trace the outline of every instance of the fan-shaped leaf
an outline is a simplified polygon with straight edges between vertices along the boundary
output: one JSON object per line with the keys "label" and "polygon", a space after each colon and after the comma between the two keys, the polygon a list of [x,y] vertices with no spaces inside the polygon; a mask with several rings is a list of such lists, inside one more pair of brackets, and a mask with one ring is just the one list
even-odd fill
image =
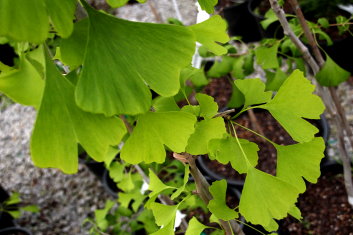
{"label": "fan-shaped leaf", "polygon": [[316,77],[319,83],[323,86],[337,86],[341,83],[345,81],[350,77],[350,73],[342,68],[338,65],[326,54],[326,61],[324,65],[320,71],[316,74]]}
{"label": "fan-shaped leaf", "polygon": [[236,79],[235,84],[240,91],[241,91],[245,98],[244,107],[245,108],[251,105],[265,103],[272,99],[272,92],[269,91],[265,92],[265,84],[259,79],[245,79],[243,80],[237,80]]}

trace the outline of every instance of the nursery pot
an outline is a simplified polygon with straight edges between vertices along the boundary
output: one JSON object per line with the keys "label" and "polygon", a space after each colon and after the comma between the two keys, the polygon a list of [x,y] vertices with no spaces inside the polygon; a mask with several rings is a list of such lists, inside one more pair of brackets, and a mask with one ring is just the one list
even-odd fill
{"label": "nursery pot", "polygon": [[8,227],[10,228],[5,228],[0,230],[0,235],[32,235],[32,233],[26,229],[19,227]]}
{"label": "nursery pot", "polygon": [[109,175],[109,171],[106,169],[105,169],[102,176],[102,183],[104,188],[112,197],[117,198],[119,198],[118,197],[119,187],[118,189],[117,185]]}
{"label": "nursery pot", "polygon": [[[13,217],[9,214],[5,212],[0,211],[0,229],[14,226]],[[1,204],[9,198],[9,195],[5,189],[0,185],[0,204]]]}
{"label": "nursery pot", "polygon": [[[212,179],[212,181],[217,180],[226,179],[229,185],[234,186],[240,189],[243,187],[244,183],[245,176],[244,176],[235,177],[236,179],[227,178],[226,176],[219,174],[221,173],[216,172],[217,168],[211,169],[209,166],[206,162],[205,158],[203,157],[198,157],[197,159],[197,163],[201,171],[206,175]],[[328,123],[325,117],[322,114],[321,119],[317,120],[313,120],[315,123],[319,130],[318,136],[322,136],[324,140],[326,145],[329,137],[329,128]],[[325,156],[321,162],[321,166],[322,166],[326,163],[328,158],[326,157]],[[264,112],[261,110],[253,110],[256,112]],[[324,154],[326,155],[326,149]]]}
{"label": "nursery pot", "polygon": [[242,36],[242,41],[246,42],[251,42],[260,41],[264,37],[264,33],[260,24],[260,20],[264,19],[252,13],[253,9],[262,1],[254,0],[249,0],[239,4],[235,4],[234,6],[224,8],[223,15],[228,24],[228,33],[232,36]]}
{"label": "nursery pot", "polygon": [[97,162],[90,158],[86,152],[84,152],[79,155],[79,162],[86,165],[89,170],[100,179],[102,177],[105,170],[105,168],[104,163],[100,162]]}

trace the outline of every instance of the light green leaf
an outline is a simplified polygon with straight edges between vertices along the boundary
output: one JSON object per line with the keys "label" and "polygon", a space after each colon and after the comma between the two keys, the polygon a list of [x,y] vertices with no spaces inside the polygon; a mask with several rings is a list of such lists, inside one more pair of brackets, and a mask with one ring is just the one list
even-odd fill
{"label": "light green leaf", "polygon": [[200,116],[206,118],[204,119],[209,119],[216,115],[218,111],[218,106],[217,104],[214,100],[214,98],[205,94],[198,93],[195,97],[199,104],[200,108]]}
{"label": "light green leaf", "polygon": [[163,183],[155,174],[150,168],[149,171],[149,175],[150,181],[148,189],[152,191],[149,195],[150,198],[154,198],[154,197],[159,195],[164,190],[173,188],[175,187],[168,186]]}
{"label": "light green leaf", "polygon": [[238,79],[244,79],[246,75],[245,75],[243,67],[244,66],[245,58],[246,57],[242,57],[244,56],[240,57],[234,58],[234,60],[231,73],[233,77],[233,78]]}
{"label": "light green leaf", "polygon": [[153,100],[153,106],[156,112],[176,111],[179,111],[180,109],[175,101],[174,97],[165,97],[159,96]]}
{"label": "light green leaf", "polygon": [[214,78],[218,78],[226,75],[230,72],[232,71],[234,62],[237,59],[228,56],[224,56],[221,61],[215,61],[211,68],[210,69],[207,73],[207,76]]}
{"label": "light green leaf", "polygon": [[244,103],[245,102],[245,98],[241,91],[239,90],[235,84],[234,82],[232,85],[232,94],[230,100],[227,105],[231,108],[235,107],[237,108],[241,107]]}
{"label": "light green leaf", "polygon": [[208,153],[208,142],[213,139],[222,138],[222,137],[226,132],[225,125],[222,117],[212,118],[214,119],[204,120],[196,124],[195,132],[189,137],[188,144],[185,151],[193,155],[197,155],[204,154]]}
{"label": "light green leaf", "polygon": [[73,173],[77,172],[78,164],[77,154],[78,156],[77,143],[81,145],[91,157],[98,161],[103,161],[110,146],[118,145],[126,132],[124,124],[121,120],[115,117],[109,118],[103,116],[85,112],[77,107],[74,100],[74,87],[59,72],[51,61],[47,57],[46,62],[46,81],[42,101],[38,112],[36,121],[31,140],[31,153],[34,163],[39,167],[55,167],[60,169],[66,173]]}
{"label": "light green leaf", "polygon": [[197,118],[200,114],[200,106],[198,105],[186,105],[182,107],[181,111],[189,113],[196,116]]}
{"label": "light green leaf", "polygon": [[254,224],[259,224],[263,226],[267,229],[274,229],[278,228],[273,219],[281,219],[287,216],[287,214],[295,203],[299,194],[298,190],[293,186],[278,178],[263,172],[252,167],[248,172],[243,189],[239,207],[239,212],[244,216],[246,220]]}
{"label": "light green leaf", "polygon": [[77,86],[75,95],[77,103],[82,109],[96,113],[104,113],[107,117],[116,114],[137,114],[146,112],[151,104],[151,94],[146,84],[152,89],[162,96],[172,96],[178,93],[180,87],[179,76],[181,69],[188,65],[194,52],[195,44],[194,34],[187,28],[182,26],[133,22],[120,19],[92,9],[86,2],[82,1],[89,15],[89,29],[87,47],[83,64],[83,68]]}
{"label": "light green leaf", "polygon": [[40,210],[40,208],[38,206],[34,205],[29,205],[27,206],[21,207],[21,210],[34,213],[38,213]]}
{"label": "light green leaf", "polygon": [[113,180],[113,181],[117,183],[123,180],[125,166],[122,164],[116,161],[115,161],[113,162],[112,162],[109,168],[109,175]]}
{"label": "light green leaf", "polygon": [[0,36],[5,36],[10,39],[18,41],[26,41],[36,43],[40,43],[44,41],[47,37],[49,28],[47,11],[45,7],[45,3],[44,0],[34,0],[30,1],[26,0],[0,0]]}
{"label": "light green leaf", "polygon": [[257,65],[258,63],[263,69],[278,68],[279,66],[277,55],[278,48],[279,44],[279,42],[276,42],[275,44],[269,47],[265,46],[259,46],[255,51]]}
{"label": "light green leaf", "polygon": [[155,232],[149,235],[174,235],[174,222],[175,218],[171,220],[167,225]]}
{"label": "light green leaf", "polygon": [[191,81],[193,85],[197,86],[195,87],[200,87],[208,84],[208,81],[206,77],[203,69],[197,69],[190,66],[187,67],[181,70],[180,77],[181,84],[181,88],[184,88],[187,80]]}
{"label": "light green leaf", "polygon": [[327,18],[323,17],[322,17],[317,20],[317,21],[319,25],[326,29],[327,28],[329,27],[329,22]]}
{"label": "light green leaf", "polygon": [[[259,151],[258,145],[245,139],[239,139],[241,149],[235,138],[228,135],[222,139],[214,139],[209,142],[208,146],[210,159],[215,160],[225,165],[230,162],[233,168],[237,171],[242,174],[247,172],[250,168],[257,166],[258,156],[257,152]],[[242,148],[245,154],[245,157],[242,151],[241,148]]]}
{"label": "light green leaf", "polygon": [[5,211],[12,216],[12,217],[16,219],[20,218],[21,214],[21,211],[16,211],[8,210],[10,211]]}
{"label": "light green leaf", "polygon": [[218,0],[198,0],[199,3],[202,10],[205,10],[208,14],[212,14],[214,12],[214,8],[215,6],[218,2]]}
{"label": "light green leaf", "polygon": [[265,103],[271,100],[272,94],[273,93],[269,91],[265,92],[265,84],[259,79],[245,79],[243,80],[237,80],[236,79],[235,84],[239,90],[243,93],[245,100],[244,104],[244,108],[245,108],[251,105]]}
{"label": "light green leaf", "polygon": [[20,61],[20,68],[0,73],[0,91],[15,101],[24,105],[29,105],[38,108],[40,104],[44,88],[44,81],[34,66],[30,62],[28,59],[28,56],[23,56]]}
{"label": "light green leaf", "polygon": [[218,219],[221,219],[227,221],[234,219],[238,217],[238,213],[233,209],[229,208],[226,204],[226,198],[227,182],[224,178],[223,180],[213,182],[212,184],[209,188],[209,190],[212,195],[213,199],[209,202],[208,206],[207,206],[211,213],[215,215]]}
{"label": "light green leaf", "polygon": [[54,26],[59,35],[64,38],[69,37],[73,30],[73,26],[74,14],[76,9],[77,1],[75,0],[45,0],[46,7],[49,15]]}
{"label": "light green leaf", "polygon": [[212,52],[217,55],[227,54],[227,49],[217,43],[217,42],[221,43],[225,43],[230,40],[228,35],[226,32],[227,27],[227,23],[218,15],[214,15],[207,20],[195,25],[194,25],[188,27],[195,33],[196,40],[206,47]]}
{"label": "light green leaf", "polygon": [[302,218],[301,212],[298,207],[294,206],[292,208],[288,213],[295,218],[299,220],[303,219]]}
{"label": "light green leaf", "polygon": [[62,62],[70,66],[71,70],[79,66],[83,63],[84,56],[86,48],[88,33],[89,20],[88,19],[84,19],[80,21],[79,21],[74,24],[74,28],[72,33],[69,38],[63,39],[61,40],[60,47],[60,53]]}
{"label": "light green leaf", "polygon": [[107,200],[104,208],[103,209],[95,210],[95,218],[97,225],[100,229],[105,230],[108,226],[108,221],[106,220],[106,216],[109,212],[111,208],[115,205],[115,202],[110,200]]}
{"label": "light green leaf", "polygon": [[203,231],[204,230],[208,228],[213,228],[208,226],[207,226],[199,222],[196,217],[193,217],[189,222],[188,228],[187,229],[185,235],[198,235],[202,233]]}
{"label": "light green leaf", "polygon": [[312,94],[315,88],[303,75],[302,71],[295,70],[286,80],[282,85],[274,98],[266,104],[260,107],[270,111],[274,118],[279,122],[295,141],[302,142],[310,142],[318,131],[318,129],[302,118],[315,119],[319,119],[325,108],[320,98],[316,95]]}
{"label": "light green leaf", "polygon": [[180,196],[180,195],[185,189],[185,187],[189,179],[189,176],[190,170],[188,165],[185,165],[185,169],[184,176],[183,185],[176,190],[171,196],[172,201],[173,200],[179,196]]}
{"label": "light green leaf", "polygon": [[324,155],[325,144],[322,138],[316,138],[311,141],[306,143],[301,143],[287,146],[277,145],[275,147],[277,150],[277,176],[283,180],[289,183],[298,188],[301,194],[305,191],[306,187],[303,177],[308,181],[312,183],[316,183],[318,178],[320,175],[320,162]]}
{"label": "light green leaf", "polygon": [[104,163],[106,168],[110,168],[112,162],[116,157],[120,151],[117,147],[110,146],[104,158]]}
{"label": "light green leaf", "polygon": [[177,209],[178,209],[178,205],[166,205],[154,202],[154,203],[151,204],[150,208],[152,211],[155,218],[155,221],[158,226],[165,226],[171,222],[172,221],[174,222],[175,217]]}
{"label": "light green leaf", "polygon": [[350,73],[342,68],[338,65],[326,54],[326,61],[324,65],[320,71],[316,74],[316,77],[321,86],[337,86],[348,79],[350,77]]}
{"label": "light green leaf", "polygon": [[120,207],[128,208],[131,201],[135,201],[132,204],[132,208],[135,212],[138,210],[146,196],[142,195],[139,191],[134,191],[136,192],[125,193],[119,192],[118,195],[118,202],[120,203]]}
{"label": "light green leaf", "polygon": [[137,122],[137,124],[133,132],[124,145],[121,152],[121,159],[131,164],[135,164],[143,162],[148,163],[155,162],[160,163],[164,162],[166,155],[164,145],[166,146],[174,152],[184,152],[190,135],[193,133],[196,120],[195,116],[184,112],[159,112],[155,113],[149,112],[140,116]]}
{"label": "light green leaf", "polygon": [[266,85],[266,90],[274,91],[278,91],[281,86],[286,79],[287,79],[288,75],[279,68],[278,68],[275,73],[274,73],[267,71],[266,72],[266,78],[267,76]]}
{"label": "light green leaf", "polygon": [[10,205],[17,204],[21,202],[20,194],[17,192],[13,192],[15,193],[12,193],[10,197],[6,200],[4,204],[6,205]]}
{"label": "light green leaf", "polygon": [[109,5],[110,6],[113,8],[117,8],[125,5],[128,1],[129,0],[106,0],[106,1]]}
{"label": "light green leaf", "polygon": [[268,26],[277,21],[278,21],[278,19],[276,15],[272,9],[270,9],[266,12],[265,16],[265,20],[262,20],[260,23],[262,27],[266,30],[268,27]]}
{"label": "light green leaf", "polygon": [[133,190],[135,188],[135,184],[133,179],[132,176],[131,172],[127,173],[126,172],[123,176],[122,180],[117,184],[118,188],[119,188],[125,192],[129,192]]}

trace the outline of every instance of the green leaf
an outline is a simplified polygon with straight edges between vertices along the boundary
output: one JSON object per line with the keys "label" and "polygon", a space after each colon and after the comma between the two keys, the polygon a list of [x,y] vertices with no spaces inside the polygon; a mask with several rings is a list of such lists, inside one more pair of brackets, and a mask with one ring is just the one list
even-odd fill
{"label": "green leaf", "polygon": [[241,91],[239,90],[235,84],[234,82],[232,85],[232,94],[230,99],[227,105],[227,106],[231,108],[236,107],[236,108],[240,107],[244,104],[245,100],[245,98]]}
{"label": "green leaf", "polygon": [[271,46],[270,47],[264,46],[260,46],[255,50],[256,60],[256,61],[263,69],[278,68],[279,66],[277,55],[279,43],[278,41]]}
{"label": "green leaf", "polygon": [[8,210],[10,211],[6,211],[7,213],[11,215],[14,219],[16,219],[20,218],[21,214],[21,211],[14,211]]}
{"label": "green leaf", "polygon": [[212,118],[214,119],[204,120],[196,124],[195,132],[189,137],[188,144],[185,151],[193,155],[207,154],[208,152],[208,142],[213,139],[222,138],[222,137],[226,132],[225,125],[222,117]]}
{"label": "green leaf", "polygon": [[215,215],[218,219],[221,219],[227,221],[234,219],[238,217],[238,213],[233,209],[232,209],[227,206],[225,201],[226,199],[227,182],[224,178],[223,180],[213,182],[211,186],[210,185],[209,190],[212,195],[213,199],[209,202],[208,206],[207,206],[211,213]]}
{"label": "green leaf", "polygon": [[215,160],[225,165],[230,162],[233,168],[237,171],[242,174],[247,172],[250,168],[257,166],[258,156],[257,152],[259,151],[258,145],[245,139],[238,139],[241,146],[241,148],[240,147],[236,139],[228,134],[225,138],[221,139],[214,139],[209,142],[208,147],[210,153],[209,154],[210,159]]}
{"label": "green leaf", "polygon": [[180,87],[179,76],[181,69],[188,65],[194,52],[195,42],[193,33],[187,28],[182,26],[146,23],[132,22],[116,18],[93,9],[84,1],[82,1],[89,15],[89,29],[87,47],[83,64],[83,68],[77,86],[75,95],[77,103],[84,110],[96,113],[104,113],[107,117],[116,114],[137,114],[146,112],[151,104],[151,94],[146,84],[152,89],[162,96],[172,96],[178,93]]}
{"label": "green leaf", "polygon": [[298,188],[301,194],[305,191],[306,187],[303,177],[308,181],[312,183],[316,183],[318,178],[320,175],[320,162],[324,155],[325,144],[322,138],[316,138],[311,141],[306,143],[302,143],[291,145],[285,146],[279,145],[275,145],[277,152],[277,176],[283,180],[289,183]]}
{"label": "green leaf", "polygon": [[135,164],[143,162],[148,163],[155,162],[160,163],[164,162],[166,155],[164,145],[166,146],[174,152],[184,152],[189,136],[193,133],[196,120],[195,116],[184,112],[174,112],[162,112],[154,113],[150,112],[142,115],[138,118],[137,124],[133,132],[124,145],[121,152],[121,159],[131,164]]}
{"label": "green leaf", "polygon": [[151,203],[153,203],[159,194],[161,194],[164,190],[169,189],[173,189],[175,188],[164,184],[155,174],[150,168],[149,171],[149,177],[150,181],[148,189],[152,191],[149,195],[150,198],[146,204],[146,208],[150,208]]}
{"label": "green leaf", "polygon": [[170,222],[174,221],[177,209],[178,209],[178,205],[164,205],[159,203],[155,203],[155,202],[151,204],[150,208],[152,211],[155,218],[155,221],[158,226],[165,226],[169,224]]}
{"label": "green leaf", "polygon": [[41,209],[37,206],[35,205],[27,205],[29,206],[21,207],[21,210],[34,213],[38,213],[40,210]]}
{"label": "green leaf", "polygon": [[34,106],[35,108],[39,107],[44,88],[44,81],[34,66],[33,66],[28,59],[28,56],[22,56],[19,69],[10,70],[6,72],[2,72],[0,75],[0,91],[15,101],[21,104],[26,105]]}
{"label": "green leaf", "polygon": [[176,111],[179,111],[180,109],[175,101],[174,97],[163,97],[159,96],[153,100],[153,106],[156,112]]}
{"label": "green leaf", "polygon": [[71,83],[64,78],[55,67],[55,66],[47,57],[46,62],[46,81],[42,101],[37,116],[31,140],[31,153],[34,163],[39,167],[53,167],[61,169],[64,173],[73,173],[77,172],[78,164],[78,156],[77,143],[80,143],[89,155],[97,161],[103,161],[110,146],[118,145],[126,132],[124,124],[121,120],[115,117],[109,118],[100,115],[84,112],[76,106],[74,99],[74,88]]}
{"label": "green leaf", "polygon": [[329,27],[329,22],[327,18],[321,17],[323,18],[319,18],[318,21],[317,21],[320,26],[326,29]]}
{"label": "green leaf", "polygon": [[228,35],[226,31],[227,27],[227,23],[218,15],[214,15],[207,20],[195,25],[189,26],[189,28],[195,33],[196,39],[199,42],[203,45],[208,48],[208,50],[212,52],[216,55],[221,55],[227,53],[227,49],[217,43],[217,42],[221,43],[225,43],[230,40]]}
{"label": "green leaf", "polygon": [[5,201],[5,205],[8,205],[6,206],[10,205],[17,204],[21,202],[20,194],[17,192],[13,192],[15,193],[12,193],[10,197]]}
{"label": "green leaf", "polygon": [[35,43],[39,43],[43,42],[47,37],[49,28],[47,11],[45,7],[45,3],[44,0],[35,0],[31,1],[25,0],[0,0],[0,36],[5,36],[11,40],[20,41],[26,41]]}
{"label": "green leaf", "polygon": [[302,71],[295,70],[286,80],[282,85],[274,98],[266,104],[259,107],[269,110],[275,119],[279,122],[295,141],[302,142],[310,142],[318,131],[318,129],[302,118],[315,119],[319,119],[325,108],[320,98],[316,95],[312,94],[315,88],[303,75]]}
{"label": "green leaf", "polygon": [[203,69],[197,69],[190,66],[185,68],[181,71],[180,77],[181,83],[181,88],[182,88],[187,84],[185,84],[187,80],[190,80],[194,86],[195,85],[196,87],[200,87],[208,84],[208,81],[206,77]]}
{"label": "green leaf", "polygon": [[299,193],[295,187],[278,178],[263,172],[252,167],[248,172],[243,189],[239,207],[239,212],[245,217],[246,221],[256,224],[260,224],[270,230],[279,228],[278,227],[273,219],[281,219],[287,216],[288,213],[296,201]]}
{"label": "green leaf", "polygon": [[184,176],[183,185],[176,190],[171,196],[172,201],[173,200],[177,198],[183,191],[184,193],[185,187],[189,179],[190,170],[188,165],[185,165],[185,169]]}
{"label": "green leaf", "polygon": [[118,154],[119,154],[120,150],[116,147],[110,146],[104,158],[104,161],[105,167],[109,169],[111,166],[111,164]]}
{"label": "green leaf", "polygon": [[231,73],[233,77],[233,78],[238,79],[244,79],[246,75],[244,74],[244,70],[243,68],[245,60],[245,57],[238,57],[234,59],[233,65]]}
{"label": "green leaf", "polygon": [[270,9],[266,12],[265,16],[265,20],[262,20],[260,23],[262,27],[266,30],[268,27],[268,26],[277,21],[278,21],[278,19],[276,15],[272,9]]}
{"label": "green leaf", "polygon": [[281,86],[286,79],[287,79],[288,75],[279,68],[278,68],[275,73],[269,72],[271,71],[266,71],[266,75],[267,79],[266,84],[266,90],[274,91],[278,91]]}
{"label": "green leaf", "polygon": [[218,2],[218,0],[198,0],[199,3],[202,10],[205,10],[208,14],[212,14],[214,11],[214,7]]}
{"label": "green leaf", "polygon": [[135,183],[132,177],[133,176],[130,171],[129,173],[125,173],[123,176],[122,180],[117,184],[118,188],[124,191],[124,192],[128,192],[132,191],[135,187]]}
{"label": "green leaf", "polygon": [[236,79],[235,84],[239,90],[243,93],[245,100],[244,104],[244,108],[245,108],[251,105],[265,103],[272,99],[272,92],[269,91],[265,92],[265,84],[259,79],[245,79],[243,80],[237,80]]}
{"label": "green leaf", "polygon": [[106,0],[106,1],[109,5],[109,6],[113,8],[117,8],[125,5],[128,1],[129,0]]}
{"label": "green leaf", "polygon": [[337,86],[341,83],[345,81],[350,77],[350,73],[342,68],[338,65],[326,54],[326,61],[324,65],[320,71],[316,74],[316,77],[321,86]]}
{"label": "green leaf", "polygon": [[152,210],[144,209],[139,215],[137,218],[137,221],[142,222],[147,233],[150,234],[158,230],[158,226],[155,224],[153,214],[151,211]]}
{"label": "green leaf", "polygon": [[217,114],[218,110],[218,106],[216,102],[215,103],[214,98],[205,94],[198,93],[195,97],[199,104],[200,108],[200,116],[205,118],[206,119],[210,119]]}
{"label": "green leaf", "polygon": [[122,181],[123,179],[125,166],[122,164],[116,161],[115,161],[113,162],[112,162],[109,168],[109,175],[113,180],[113,181],[117,183],[118,182]]}
{"label": "green leaf", "polygon": [[211,68],[210,69],[207,73],[207,76],[215,78],[218,78],[226,75],[230,72],[232,71],[235,58],[230,57],[228,56],[224,56],[221,61],[215,61]]}
{"label": "green leaf", "polygon": [[110,200],[107,200],[104,208],[102,209],[95,210],[95,218],[97,225],[100,229],[105,230],[108,226],[108,222],[106,218],[106,217],[110,210],[115,204],[115,202]]}
{"label": "green leaf", "polygon": [[75,0],[45,0],[46,7],[49,15],[54,26],[59,35],[64,38],[69,37],[73,30],[73,26],[74,14],[76,9],[77,1]]}
{"label": "green leaf", "polygon": [[136,212],[140,207],[146,196],[142,195],[139,191],[134,191],[136,192],[125,193],[119,192],[118,195],[118,202],[120,203],[120,207],[128,208],[131,201],[135,201],[132,204],[132,209]]}
{"label": "green leaf", "polygon": [[60,49],[61,59],[63,63],[70,66],[71,69],[77,68],[79,66],[83,63],[86,48],[88,33],[89,21],[88,19],[84,19],[80,21],[79,21],[74,24],[74,28],[72,33],[69,38],[63,39],[62,38],[60,45]]}
{"label": "green leaf", "polygon": [[199,222],[196,217],[192,217],[192,218],[189,222],[188,228],[187,229],[185,235],[198,235],[202,233],[203,231],[204,230],[208,228],[213,228],[208,226],[207,226]]}
{"label": "green leaf", "polygon": [[172,235],[176,234],[174,232],[174,222],[175,218],[171,220],[167,225],[155,232],[149,235]]}

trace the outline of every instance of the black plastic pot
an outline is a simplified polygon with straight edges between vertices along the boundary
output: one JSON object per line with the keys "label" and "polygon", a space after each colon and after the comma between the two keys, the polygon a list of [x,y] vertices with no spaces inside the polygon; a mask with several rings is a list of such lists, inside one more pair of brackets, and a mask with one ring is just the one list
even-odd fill
{"label": "black plastic pot", "polygon": [[104,163],[100,162],[97,162],[90,158],[87,154],[87,153],[84,152],[79,155],[79,161],[81,164],[85,164],[90,171],[94,174],[100,179],[101,179],[104,173],[105,169]]}
{"label": "black plastic pot", "polygon": [[32,234],[29,230],[19,227],[8,227],[10,228],[1,229],[0,231],[0,235],[32,235]]}
{"label": "black plastic pot", "polygon": [[[197,160],[197,164],[202,172],[207,176],[211,178],[212,181],[225,179],[225,177],[211,170],[207,165],[202,157],[198,157]],[[319,131],[318,136],[320,136],[324,139],[326,146],[329,138],[329,125],[327,120],[324,115],[321,115],[321,119],[317,120],[312,120],[317,124]],[[244,180],[243,180],[226,179],[229,185],[234,186],[240,189],[242,188],[244,184]],[[326,148],[324,153],[325,155],[320,164],[321,168],[329,162],[326,151]]]}
{"label": "black plastic pot", "polygon": [[263,30],[259,22],[264,19],[263,18],[252,13],[254,8],[255,9],[262,0],[248,0],[244,2],[230,7],[223,8],[223,15],[228,24],[228,33],[232,36],[242,36],[242,41],[246,42],[251,42],[260,41],[265,35]]}

